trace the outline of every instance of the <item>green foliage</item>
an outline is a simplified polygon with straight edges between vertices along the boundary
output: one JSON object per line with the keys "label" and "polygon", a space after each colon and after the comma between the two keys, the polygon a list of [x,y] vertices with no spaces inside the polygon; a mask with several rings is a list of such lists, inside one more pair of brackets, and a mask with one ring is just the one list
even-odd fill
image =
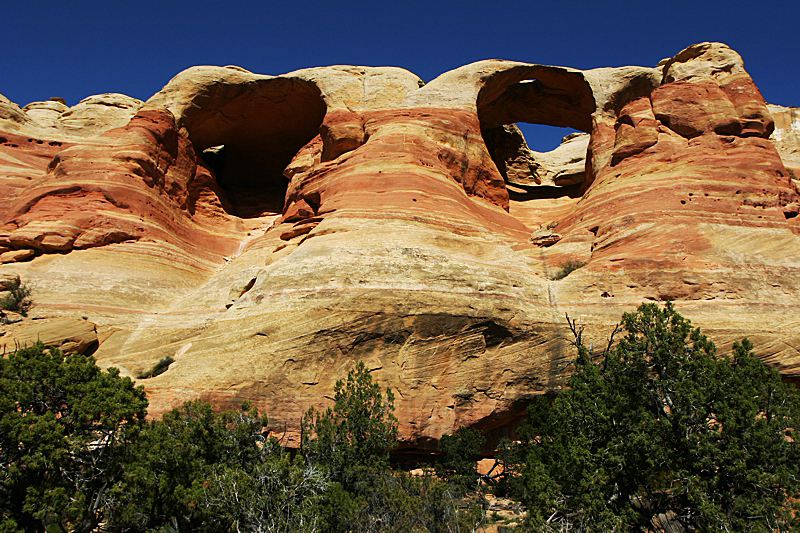
{"label": "green foliage", "polygon": [[115,487],[116,505],[109,517],[108,531],[192,531],[215,532],[240,531],[303,532],[317,531],[317,507],[320,496],[328,487],[328,481],[318,467],[307,466],[299,456],[294,459],[280,447],[275,439],[265,439],[263,431],[268,421],[245,402],[240,411],[214,412],[210,403],[192,401],[141,428],[129,453],[124,474]]}
{"label": "green foliage", "polygon": [[[190,531],[227,531],[236,523],[240,530],[257,530],[256,524],[267,515],[265,507],[284,508],[286,494],[273,489],[290,486],[297,496],[312,496],[324,486],[324,478],[311,472],[303,479],[304,466],[284,457],[276,443],[266,441],[262,432],[268,421],[245,403],[240,411],[214,412],[211,404],[198,401],[189,402],[141,428],[136,435],[128,457],[124,475],[114,489],[118,502],[110,518],[110,531]],[[270,519],[292,521],[293,517],[285,514]],[[298,513],[302,514],[303,505],[297,505]],[[292,527],[273,530],[290,531]]]}
{"label": "green foliage", "polygon": [[397,439],[397,420],[393,414],[393,394],[387,387],[385,397],[363,363],[358,363],[344,381],[338,381],[335,387],[334,406],[321,413],[311,408],[305,416],[303,422],[302,451],[309,464],[322,466],[330,475],[332,482],[318,508],[322,532],[400,533],[405,532],[447,532],[472,531],[476,522],[475,517],[460,511],[456,494],[449,485],[430,476],[417,477],[390,469],[389,454]]}
{"label": "green foliage", "polygon": [[387,471],[378,472],[366,479],[363,488],[357,493],[347,493],[336,483],[326,505],[321,508],[327,531],[378,533],[404,533],[408,532],[431,533],[471,532],[481,517],[461,510],[462,502],[449,485],[431,476],[413,476],[404,472]]}
{"label": "green foliage", "polygon": [[372,377],[362,361],[348,374],[346,383],[340,380],[335,385],[334,406],[321,413],[312,408],[305,415],[302,424],[301,446],[303,455],[310,464],[318,465],[326,471],[333,483],[320,508],[324,531],[333,532],[359,530],[372,520],[375,509],[371,509],[368,498],[376,489],[376,481],[389,474],[389,451],[396,441],[397,433],[397,420],[393,414],[393,394],[387,387],[385,400],[379,385],[372,382]]}
{"label": "green foliage", "polygon": [[174,361],[173,357],[167,356],[158,361],[151,369],[146,372],[140,374],[135,377],[138,379],[146,379],[157,376],[165,372]]}
{"label": "green foliage", "polygon": [[303,453],[309,460],[326,467],[332,480],[342,483],[345,490],[351,490],[363,475],[369,471],[387,469],[389,464],[389,453],[397,438],[397,420],[393,413],[394,394],[387,387],[385,400],[378,384],[373,383],[371,375],[362,361],[348,373],[347,382],[339,381],[335,384],[334,406],[321,413],[312,408],[304,415],[302,445]]}
{"label": "green foliage", "polygon": [[31,347],[21,349],[0,360],[0,531],[62,531],[87,532],[95,529],[112,503],[108,488],[121,473],[121,460],[131,434],[145,417],[147,403],[143,389],[134,387],[130,379],[120,377],[116,368],[102,372],[91,357],[75,354],[65,355],[55,349],[46,350],[40,342]]}
{"label": "green foliage", "polygon": [[481,448],[484,444],[486,439],[480,431],[470,428],[461,427],[452,435],[445,435],[440,439],[439,446],[440,458],[436,465],[436,475],[451,482],[462,492],[475,488],[479,477],[477,470],[477,462],[481,456]]}
{"label": "green foliage", "polygon": [[15,312],[20,314],[26,316],[33,304],[30,295],[30,288],[21,282],[18,277],[6,283],[4,291],[7,291],[9,294],[0,300],[0,310],[5,310]]}
{"label": "green foliage", "polygon": [[451,485],[430,475],[416,476],[404,472],[388,470],[374,471],[368,476],[363,477],[357,491],[345,491],[340,483],[333,483],[319,508],[322,531],[331,532],[396,533],[412,532],[425,533],[455,533],[476,531],[476,525],[484,521],[484,515],[479,505],[465,501]]}
{"label": "green foliage", "polygon": [[[0,532],[54,531],[161,532],[195,531],[215,533],[242,532],[451,532],[472,531],[485,515],[477,505],[466,505],[455,485],[429,475],[415,476],[390,469],[389,452],[397,439],[397,421],[393,414],[393,393],[374,384],[362,363],[335,387],[335,406],[321,414],[310,410],[304,421],[303,453],[294,455],[282,449],[276,439],[265,439],[266,418],[245,403],[240,410],[216,413],[210,404],[194,400],[164,415],[161,420],[145,421],[147,402],[143,391],[113,369],[103,373],[88,356],[62,354],[38,344],[0,359]],[[444,462],[448,475],[475,477],[473,460],[483,440],[479,433],[464,429],[444,441]]]}
{"label": "green foliage", "polygon": [[328,479],[318,467],[306,464],[300,455],[293,457],[282,449],[274,439],[265,444],[258,460],[243,468],[224,464],[214,466],[209,476],[201,483],[195,482],[192,487],[200,512],[207,517],[203,531],[259,531],[294,533],[314,532],[319,530],[319,506],[322,496],[329,488]]}
{"label": "green foliage", "polygon": [[559,280],[564,278],[574,271],[586,265],[586,262],[575,260],[568,260],[561,264],[559,270],[553,275],[551,279],[555,280]]}
{"label": "green foliage", "polygon": [[568,387],[551,404],[543,399],[529,408],[523,473],[515,482],[515,489],[529,509],[529,520],[536,529],[581,528],[587,531],[652,531],[654,519],[681,525],[686,531],[785,531],[792,525],[787,503],[798,495],[800,459],[791,428],[800,427],[798,393],[782,384],[778,376],[751,354],[752,346],[747,340],[735,345],[733,359],[716,358],[714,345],[668,304],[662,309],[650,303],[622,317],[626,336],[595,365],[587,349],[581,344],[575,370]]}

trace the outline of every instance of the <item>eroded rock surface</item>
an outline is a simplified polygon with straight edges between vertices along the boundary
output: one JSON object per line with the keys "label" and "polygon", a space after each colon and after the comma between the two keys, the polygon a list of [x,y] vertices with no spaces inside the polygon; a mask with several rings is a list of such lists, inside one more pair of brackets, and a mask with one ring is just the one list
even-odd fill
{"label": "eroded rock surface", "polygon": [[65,317],[35,320],[19,319],[3,327],[4,336],[0,336],[0,353],[6,353],[20,347],[22,348],[29,347],[38,342],[49,348],[57,348],[66,353],[74,352],[84,354],[92,354],[98,345],[98,337],[95,324],[81,319],[66,318]]}
{"label": "eroded rock surface", "polygon": [[[603,343],[622,313],[645,301],[671,301],[728,352],[733,341],[749,336],[761,358],[791,380],[800,378],[800,232],[794,110],[766,106],[736,53],[720,43],[701,43],[654,67],[601,68],[589,71],[497,60],[477,62],[443,74],[427,84],[403,69],[336,66],[302,70],[272,78],[233,67],[195,67],[179,74],[143,105],[121,96],[93,97],[66,111],[54,102],[24,108],[0,98],[0,258],[0,272],[17,272],[34,287],[32,316],[86,317],[97,326],[97,361],[135,377],[167,355],[176,360],[163,375],[144,380],[154,415],[198,396],[228,406],[248,399],[268,414],[287,444],[296,444],[301,414],[311,406],[326,407],[335,384],[358,360],[364,360],[378,381],[394,389],[405,449],[429,450],[440,436],[462,425],[479,427],[498,437],[513,429],[531,397],[563,386],[574,355],[563,314],[582,319],[590,342]],[[515,122],[542,123],[582,131],[548,154],[530,152]],[[567,260],[586,264],[559,281],[553,278]]]}
{"label": "eroded rock surface", "polygon": [[800,109],[793,107],[785,107],[773,105],[767,105],[768,110],[775,120],[775,128],[770,138],[777,150],[785,166],[790,172],[790,176],[796,187],[800,187]]}

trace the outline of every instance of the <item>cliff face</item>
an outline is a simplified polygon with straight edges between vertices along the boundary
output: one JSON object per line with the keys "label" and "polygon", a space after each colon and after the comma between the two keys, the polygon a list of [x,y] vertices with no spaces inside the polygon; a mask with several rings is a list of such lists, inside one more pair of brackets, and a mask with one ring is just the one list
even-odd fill
{"label": "cliff face", "polygon": [[[395,68],[331,67],[303,70],[276,77],[257,75],[235,67],[196,67],[182,72],[145,103],[118,95],[94,96],[69,109],[60,101],[29,104],[24,110],[0,98],[0,262],[0,272],[17,272],[34,287],[38,316],[86,317],[98,327],[97,361],[135,377],[168,355],[176,360],[163,375],[143,380],[155,414],[198,396],[223,405],[250,399],[270,416],[276,431],[295,443],[301,415],[309,406],[325,407],[336,383],[358,359],[365,361],[378,381],[393,388],[405,446],[424,449],[460,425],[473,425],[500,435],[512,427],[531,397],[562,386],[574,356],[563,314],[582,319],[590,342],[603,343],[621,314],[644,301],[671,301],[715,340],[723,353],[744,335],[752,339],[761,358],[791,380],[800,377],[800,219],[798,139],[795,110],[766,105],[735,52],[716,42],[691,46],[655,68],[629,67],[585,71],[505,61],[482,61],[447,72],[426,85],[410,72]],[[515,122],[539,123],[580,129],[554,153],[530,152]],[[562,279],[553,279],[567,260],[586,264]]]}

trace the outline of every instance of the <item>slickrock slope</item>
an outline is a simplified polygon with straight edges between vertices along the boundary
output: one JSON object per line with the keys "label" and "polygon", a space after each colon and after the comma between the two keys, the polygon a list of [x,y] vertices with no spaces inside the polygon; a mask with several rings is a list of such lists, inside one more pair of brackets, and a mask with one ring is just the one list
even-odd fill
{"label": "slickrock slope", "polygon": [[[87,317],[97,328],[99,362],[136,377],[168,355],[176,360],[165,373],[145,381],[154,415],[197,396],[228,406],[248,398],[270,415],[276,432],[295,444],[301,414],[311,406],[327,406],[336,380],[363,359],[378,381],[393,388],[405,447],[422,451],[462,424],[477,426],[499,436],[512,429],[531,397],[562,386],[574,355],[563,314],[582,319],[590,342],[603,344],[621,314],[644,301],[675,301],[679,310],[710,334],[723,352],[744,335],[754,340],[759,355],[789,379],[800,378],[800,202],[794,109],[767,107],[736,53],[718,42],[691,46],[657,67],[602,68],[588,71],[496,60],[478,62],[443,74],[427,84],[403,69],[338,66],[302,70],[276,77],[253,74],[237,67],[195,67],[182,72],[144,104],[120,95],[93,96],[70,109],[57,100],[20,107],[0,98],[0,272],[15,272],[34,286],[35,316]],[[539,123],[580,129],[555,151],[543,155],[529,150],[515,122]],[[554,279],[562,264],[571,260],[586,264],[561,280]]]}

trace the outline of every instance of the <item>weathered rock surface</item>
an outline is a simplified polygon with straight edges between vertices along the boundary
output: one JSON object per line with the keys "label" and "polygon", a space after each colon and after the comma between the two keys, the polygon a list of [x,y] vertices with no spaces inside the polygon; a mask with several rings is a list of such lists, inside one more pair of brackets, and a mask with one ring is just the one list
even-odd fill
{"label": "weathered rock surface", "polygon": [[40,126],[56,128],[59,120],[64,112],[70,108],[60,99],[51,99],[51,100],[40,102],[32,102],[26,105],[23,109],[30,118]]}
{"label": "weathered rock surface", "polygon": [[6,353],[20,347],[30,347],[38,341],[50,348],[58,348],[64,352],[87,353],[93,352],[98,347],[98,338],[95,324],[85,320],[69,318],[53,318],[37,320],[17,320],[3,327],[4,336],[0,336],[0,353]]}
{"label": "weathered rock surface", "polygon": [[103,132],[126,125],[144,103],[139,100],[115,92],[87,97],[71,108],[64,111],[59,117],[54,126],[68,135],[87,136],[97,135]]}
{"label": "weathered rock surface", "polygon": [[800,109],[793,107],[785,107],[773,105],[767,105],[768,109],[775,121],[775,128],[770,138],[778,152],[796,187],[800,189]]}
{"label": "weathered rock surface", "polygon": [[[736,52],[717,42],[691,46],[657,67],[604,68],[587,71],[497,60],[477,62],[446,73],[427,84],[403,69],[336,66],[302,70],[276,77],[253,74],[237,67],[194,67],[178,75],[143,105],[120,98],[88,99],[48,122],[54,104],[25,111],[0,99],[0,254],[32,253],[36,257],[0,266],[0,272],[16,272],[35,287],[33,316],[88,317],[98,327],[98,361],[135,377],[167,355],[176,360],[164,374],[143,381],[155,415],[196,396],[229,406],[248,398],[270,415],[275,430],[295,444],[301,414],[311,406],[326,406],[335,384],[359,359],[365,361],[378,381],[394,388],[404,446],[423,450],[460,425],[473,425],[499,436],[512,429],[532,396],[563,386],[573,356],[563,314],[582,319],[590,342],[602,343],[621,315],[644,301],[675,300],[677,308],[713,337],[723,353],[745,335],[755,342],[758,355],[789,379],[800,379],[800,235],[798,183],[790,175],[799,148],[792,112],[767,108]],[[514,123],[526,121],[582,130],[549,154],[531,153]],[[558,282],[551,279],[566,260],[587,264]],[[103,114],[110,101],[120,101],[119,113]]]}

